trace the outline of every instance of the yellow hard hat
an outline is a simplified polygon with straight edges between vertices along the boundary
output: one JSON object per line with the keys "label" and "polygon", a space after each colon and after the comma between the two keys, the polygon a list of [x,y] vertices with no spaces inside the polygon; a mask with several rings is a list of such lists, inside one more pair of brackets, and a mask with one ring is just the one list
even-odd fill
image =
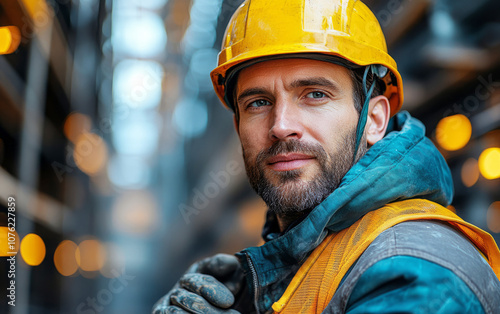
{"label": "yellow hard hat", "polygon": [[403,98],[403,84],[394,59],[388,54],[385,39],[377,19],[364,3],[356,0],[246,0],[234,13],[227,27],[218,59],[218,67],[211,72],[211,78],[217,95],[226,107],[230,106],[225,99],[227,75],[233,67],[250,60],[289,54],[316,53],[340,57],[360,66],[373,65],[383,65],[389,70],[382,78],[386,86],[384,94],[390,100],[391,116],[401,109]]}

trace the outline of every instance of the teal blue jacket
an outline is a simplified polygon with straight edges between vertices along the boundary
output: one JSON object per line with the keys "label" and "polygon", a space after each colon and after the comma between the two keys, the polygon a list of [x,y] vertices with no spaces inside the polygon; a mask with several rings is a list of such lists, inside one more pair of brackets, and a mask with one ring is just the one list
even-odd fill
{"label": "teal blue jacket", "polygon": [[[339,187],[299,223],[282,234],[275,232],[273,215],[269,213],[264,236],[266,243],[259,247],[250,247],[236,254],[243,267],[251,294],[254,298],[253,303],[260,313],[270,312],[273,303],[279,299],[297,271],[310,254],[323,240],[329,232],[335,232],[348,227],[368,212],[379,208],[388,203],[413,198],[421,198],[430,200],[446,207],[451,203],[453,195],[453,185],[450,170],[445,160],[430,140],[425,135],[425,128],[421,122],[412,117],[406,112],[402,112],[391,119],[386,136],[370,148],[364,157],[359,160],[344,177]],[[442,309],[446,312],[451,309],[457,313],[482,313],[483,309],[476,295],[463,280],[447,268],[422,258],[400,255],[381,260],[364,272],[357,280],[357,284],[349,294],[346,307],[342,311],[355,313],[408,312],[426,313],[433,309]],[[393,282],[387,288],[387,278],[400,275],[412,277],[410,281],[400,280]],[[449,298],[450,294],[460,296],[457,298]]]}

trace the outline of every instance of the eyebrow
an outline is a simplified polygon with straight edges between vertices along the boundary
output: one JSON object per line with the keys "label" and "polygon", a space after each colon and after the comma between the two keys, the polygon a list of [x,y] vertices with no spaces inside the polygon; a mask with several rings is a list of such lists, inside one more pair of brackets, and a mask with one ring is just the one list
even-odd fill
{"label": "eyebrow", "polygon": [[243,91],[237,98],[237,104],[238,104],[245,98],[255,95],[265,94],[267,90],[263,88],[258,87],[256,88],[250,88]]}
{"label": "eyebrow", "polygon": [[313,77],[311,78],[300,79],[293,81],[290,85],[290,87],[295,88],[299,87],[312,86],[320,86],[332,88],[336,92],[340,91],[340,89],[338,85],[334,82],[330,80],[323,77]]}
{"label": "eyebrow", "polygon": [[[312,86],[319,86],[331,88],[337,94],[340,90],[339,86],[334,82],[323,77],[310,77],[312,78],[299,79],[292,82],[289,86],[293,88]],[[253,88],[250,88],[243,91],[237,98],[237,104],[241,102],[246,98],[255,95],[259,95],[264,94],[268,92],[265,88],[257,87]]]}

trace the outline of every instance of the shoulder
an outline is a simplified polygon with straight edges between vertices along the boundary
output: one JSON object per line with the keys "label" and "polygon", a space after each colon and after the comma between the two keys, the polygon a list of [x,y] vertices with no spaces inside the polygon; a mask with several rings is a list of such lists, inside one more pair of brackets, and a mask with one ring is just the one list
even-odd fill
{"label": "shoulder", "polygon": [[388,310],[391,306],[396,311],[403,312],[407,310],[414,313],[439,312],[453,313],[470,312],[480,312],[495,313],[500,311],[500,283],[488,264],[468,239],[447,224],[433,221],[413,221],[399,224],[385,231],[374,240],[345,277],[341,286],[337,291],[329,305],[328,309],[341,309],[356,312],[374,312]]}

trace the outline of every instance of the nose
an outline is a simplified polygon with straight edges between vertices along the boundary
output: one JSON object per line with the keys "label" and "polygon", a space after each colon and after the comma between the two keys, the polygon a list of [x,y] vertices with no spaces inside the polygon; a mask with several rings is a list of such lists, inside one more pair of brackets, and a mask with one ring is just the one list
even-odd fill
{"label": "nose", "polygon": [[303,134],[303,128],[301,119],[299,109],[287,103],[276,103],[273,109],[272,119],[272,123],[271,127],[269,131],[269,136],[272,141],[284,140],[291,139],[300,139]]}

